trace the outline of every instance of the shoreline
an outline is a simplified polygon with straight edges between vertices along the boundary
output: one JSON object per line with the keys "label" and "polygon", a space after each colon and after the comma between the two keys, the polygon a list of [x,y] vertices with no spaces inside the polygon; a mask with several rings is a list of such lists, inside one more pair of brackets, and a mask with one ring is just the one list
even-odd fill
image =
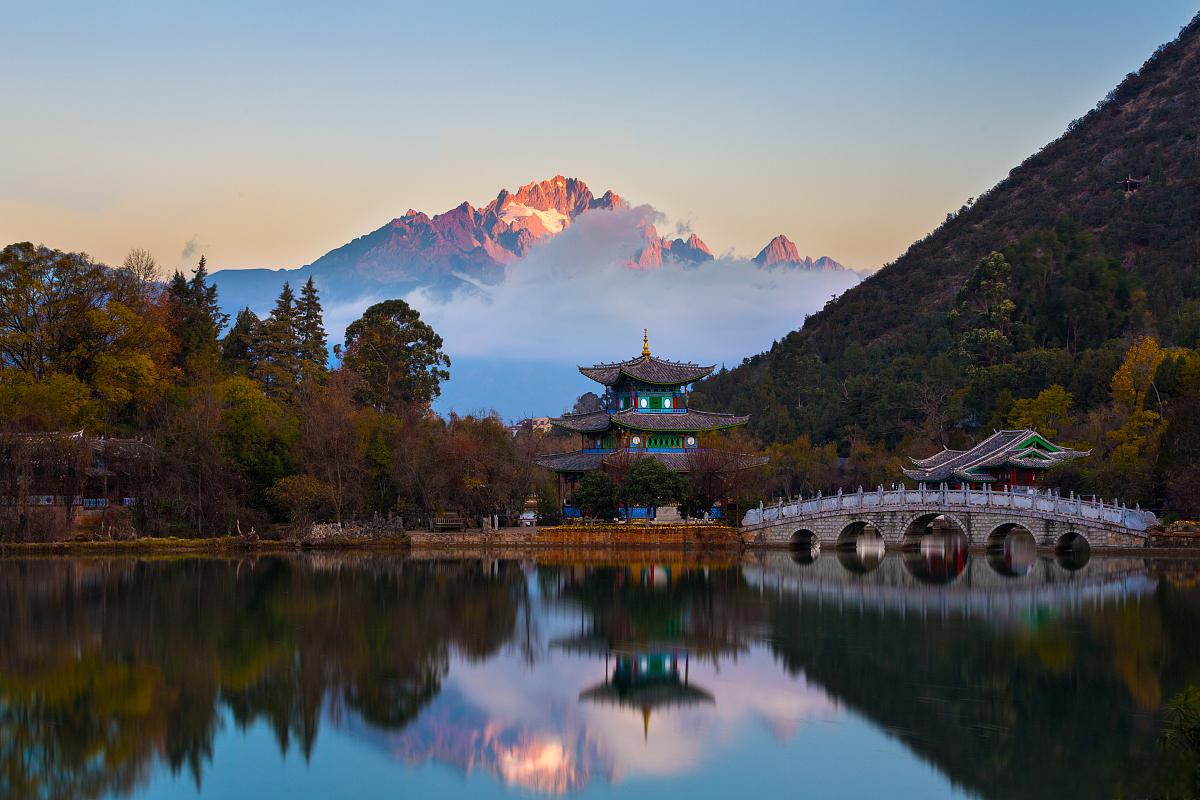
{"label": "shoreline", "polygon": [[[440,532],[415,531],[384,536],[364,536],[324,537],[319,540],[249,540],[235,536],[197,538],[153,537],[125,540],[72,540],[53,542],[0,543],[0,559],[30,556],[52,557],[107,556],[173,556],[280,555],[303,552],[344,553],[376,552],[403,555],[446,554],[521,550],[533,553],[555,551],[638,551],[655,550],[723,554],[793,550],[786,544],[758,544],[745,541],[736,529],[705,526],[655,526],[645,529],[571,527],[555,528],[524,528],[480,531]],[[1200,558],[1200,547],[1126,546],[1092,546],[1092,555],[1158,558]],[[986,554],[987,547],[974,544],[967,549],[971,554]],[[1038,555],[1054,555],[1053,548],[1038,547]],[[905,552],[898,546],[887,545],[885,553]]]}

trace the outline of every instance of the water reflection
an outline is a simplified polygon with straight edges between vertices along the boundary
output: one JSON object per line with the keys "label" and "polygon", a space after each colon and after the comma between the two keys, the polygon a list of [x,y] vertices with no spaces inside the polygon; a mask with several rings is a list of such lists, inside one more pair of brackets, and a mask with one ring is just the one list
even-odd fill
{"label": "water reflection", "polygon": [[837,550],[837,558],[842,567],[849,572],[860,574],[870,573],[879,567],[883,560],[885,553],[885,543],[883,539],[877,535],[860,535],[854,538],[852,544],[840,546]]}
{"label": "water reflection", "polygon": [[[1143,796],[1190,779],[1188,755],[1157,746],[1163,708],[1200,680],[1200,593],[1193,564],[1098,557],[1066,568],[1055,559],[1038,558],[1018,542],[975,559],[951,537],[930,537],[901,555],[884,555],[868,536],[848,550],[797,564],[787,552],[715,559],[674,554],[605,560],[587,554],[524,561],[487,559],[424,561],[362,556],[156,562],[68,560],[0,561],[0,797],[123,796],[148,788],[170,797],[175,775],[190,775],[195,787],[212,786],[249,729],[266,725],[280,754],[296,752],[314,775],[354,747],[386,753],[395,769],[369,788],[382,795],[419,776],[419,766],[434,763],[508,787],[555,794],[647,781],[669,794],[694,774],[788,790],[800,776],[767,765],[773,747],[787,765],[801,763],[818,794],[856,794],[858,775],[819,776],[824,763],[843,763],[865,748],[884,755],[888,773],[921,775],[909,796],[1056,797]],[[820,760],[806,731],[819,722],[854,735],[822,734]],[[240,781],[270,780],[274,764],[260,763]],[[428,788],[430,793],[466,792],[453,781]],[[323,796],[316,783],[294,796]]]}
{"label": "water reflection", "polygon": [[1038,560],[1038,556],[1036,542],[1031,532],[1019,526],[1006,526],[991,537],[987,550],[988,562],[998,574],[1014,577],[1022,577],[1029,574]]}
{"label": "water reflection", "polygon": [[921,582],[938,585],[946,584],[956,579],[965,570],[968,559],[968,540],[961,531],[936,531],[922,536],[915,547],[905,549],[903,553],[904,564],[911,574]]}

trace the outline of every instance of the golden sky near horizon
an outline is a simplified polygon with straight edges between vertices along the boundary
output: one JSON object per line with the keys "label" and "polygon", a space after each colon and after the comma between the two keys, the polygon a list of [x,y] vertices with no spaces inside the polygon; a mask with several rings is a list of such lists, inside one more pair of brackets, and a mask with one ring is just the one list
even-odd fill
{"label": "golden sky near horizon", "polygon": [[873,268],[894,258],[969,197],[984,191],[1083,113],[1181,26],[1193,12],[1187,3],[1020,3],[968,9],[949,2],[920,2],[905,11],[883,2],[856,2],[833,8],[804,4],[765,4],[751,12],[716,4],[654,7],[617,3],[605,9],[416,9],[222,4],[187,9],[135,4],[13,9],[0,65],[10,118],[0,131],[0,240],[31,240],[117,263],[131,247],[149,248],[166,270],[191,265],[202,251],[214,269],[299,266],[413,208],[437,214],[466,200],[483,206],[501,189],[561,173],[583,179],[597,196],[610,187],[634,203],[654,205],[674,225],[697,232],[715,252],[751,256],[777,233],[785,233],[806,256],[828,255],[852,267]]}

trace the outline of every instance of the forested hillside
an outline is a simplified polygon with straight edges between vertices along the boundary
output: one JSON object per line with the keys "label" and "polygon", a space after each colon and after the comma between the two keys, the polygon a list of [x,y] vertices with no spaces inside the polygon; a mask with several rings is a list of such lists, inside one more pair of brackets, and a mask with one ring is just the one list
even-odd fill
{"label": "forested hillside", "polygon": [[[864,442],[893,454],[920,455],[942,443],[966,443],[1021,416],[1046,389],[1059,398],[1060,436],[1098,447],[1090,470],[1112,472],[1111,450],[1137,450],[1137,468],[1151,475],[1139,501],[1165,503],[1169,481],[1196,458],[1161,447],[1166,428],[1175,422],[1174,450],[1181,448],[1184,405],[1196,405],[1189,363],[1200,340],[1200,27],[1199,16],[1058,139],[1011,171],[1007,178],[957,212],[898,259],[834,301],[765,352],[699,386],[697,404],[752,415],[753,433],[766,442],[832,443],[844,454]],[[1123,363],[1135,379],[1133,405],[1121,412],[1115,378]],[[1126,440],[1114,441],[1114,431],[1144,412],[1155,415]],[[1131,495],[1125,472],[1086,476]]]}

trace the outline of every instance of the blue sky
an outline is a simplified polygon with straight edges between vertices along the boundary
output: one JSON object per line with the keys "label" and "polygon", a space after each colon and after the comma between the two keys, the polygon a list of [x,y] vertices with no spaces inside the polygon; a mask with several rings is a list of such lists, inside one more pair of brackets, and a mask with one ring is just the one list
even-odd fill
{"label": "blue sky", "polygon": [[859,268],[889,261],[969,196],[978,194],[1083,113],[1195,13],[1191,2],[1084,2],[604,3],[371,4],[253,3],[5,3],[0,83],[9,122],[0,131],[0,237],[7,241],[30,239],[117,262],[130,247],[149,247],[169,269],[184,264],[184,243],[193,241],[216,268],[297,266],[413,207],[438,212],[465,200],[483,204],[501,188],[562,172],[649,204],[698,231],[716,251],[750,255],[776,233],[785,232],[809,255],[827,254]]}

